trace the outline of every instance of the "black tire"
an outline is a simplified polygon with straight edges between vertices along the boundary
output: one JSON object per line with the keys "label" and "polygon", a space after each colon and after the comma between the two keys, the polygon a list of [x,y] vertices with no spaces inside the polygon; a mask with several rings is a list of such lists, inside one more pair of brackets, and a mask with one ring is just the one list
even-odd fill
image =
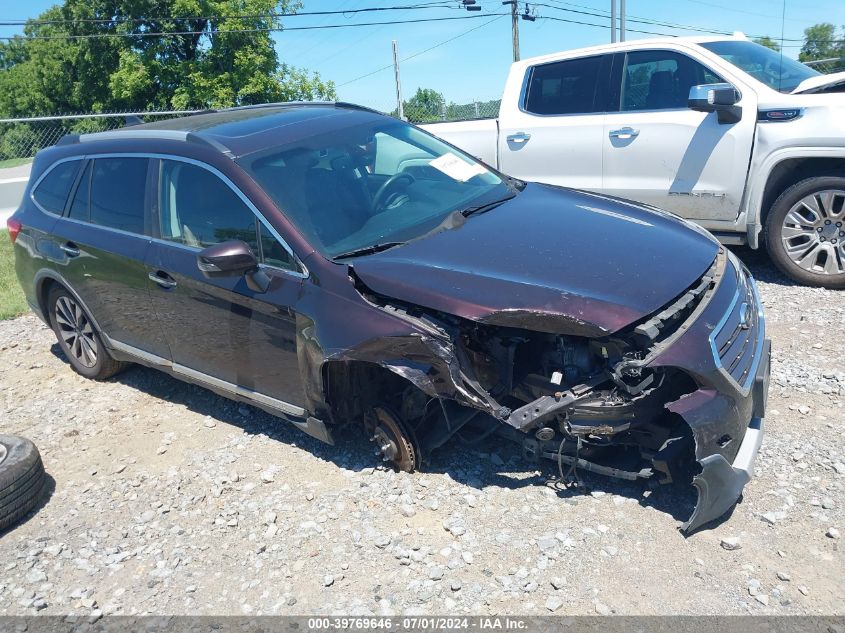
{"label": "black tire", "polygon": [[[74,371],[87,378],[97,380],[105,380],[113,376],[123,369],[126,364],[114,359],[105,347],[93,321],[83,306],[62,286],[53,286],[48,295],[47,305],[51,325],[61,349]],[[79,319],[86,333],[85,340],[78,343],[79,348],[75,340],[83,338],[80,334],[82,329],[69,325],[63,316],[67,316],[67,305],[73,306],[74,315],[81,315]],[[71,338],[70,344],[66,338],[75,334],[77,338]],[[82,345],[88,346],[83,350]]]}
{"label": "black tire", "polygon": [[44,491],[46,480],[46,475],[39,452],[30,440],[18,436],[0,435],[0,532],[20,521],[37,505]]}
{"label": "black tire", "polygon": [[[834,289],[845,289],[845,247],[843,243],[845,227],[842,216],[845,209],[841,208],[838,197],[834,206],[835,217],[831,220],[833,229],[837,223],[841,224],[835,235],[820,235],[819,239],[827,240],[827,248],[832,248],[831,239],[837,240],[838,255],[834,249],[835,263],[841,263],[844,272],[834,273],[817,272],[803,268],[791,259],[782,240],[785,220],[791,209],[803,199],[816,193],[832,190],[837,190],[845,193],[845,177],[837,176],[819,176],[803,180],[791,186],[780,195],[772,206],[767,216],[764,227],[764,241],[771,260],[785,275],[804,285],[824,287]],[[800,246],[802,237],[796,237],[796,243]],[[825,254],[822,261],[831,255]],[[811,242],[807,242],[809,251]],[[807,226],[813,225],[807,221]]]}

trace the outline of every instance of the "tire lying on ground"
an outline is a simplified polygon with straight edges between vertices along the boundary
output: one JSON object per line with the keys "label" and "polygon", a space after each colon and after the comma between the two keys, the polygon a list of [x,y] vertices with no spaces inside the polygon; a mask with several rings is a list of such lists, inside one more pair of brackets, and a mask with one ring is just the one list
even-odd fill
{"label": "tire lying on ground", "polygon": [[42,495],[46,479],[46,475],[40,455],[34,444],[28,439],[16,436],[0,435],[0,532],[21,520],[35,507]]}

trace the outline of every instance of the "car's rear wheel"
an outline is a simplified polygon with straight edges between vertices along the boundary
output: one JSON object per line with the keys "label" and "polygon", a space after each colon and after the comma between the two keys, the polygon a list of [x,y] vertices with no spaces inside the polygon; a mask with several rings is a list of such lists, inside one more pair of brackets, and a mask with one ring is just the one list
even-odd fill
{"label": "car's rear wheel", "polygon": [[48,298],[50,321],[62,351],[75,371],[85,377],[97,380],[104,380],[116,374],[123,368],[124,364],[112,358],[105,347],[92,319],[76,298],[64,288],[56,286],[51,289]]}
{"label": "car's rear wheel", "polygon": [[822,176],[803,180],[784,191],[771,208],[765,227],[765,242],[771,259],[786,275],[803,284],[838,289],[845,289],[845,178],[837,176]]}

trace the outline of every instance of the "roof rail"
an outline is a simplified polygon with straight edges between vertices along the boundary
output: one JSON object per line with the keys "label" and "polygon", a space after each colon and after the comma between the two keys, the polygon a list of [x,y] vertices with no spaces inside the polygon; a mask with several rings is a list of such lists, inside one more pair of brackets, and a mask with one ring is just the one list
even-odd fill
{"label": "roof rail", "polygon": [[77,142],[95,142],[101,140],[108,140],[117,138],[124,139],[153,139],[187,141],[188,131],[178,130],[144,129],[136,129],[131,127],[99,132],[80,134]]}
{"label": "roof rail", "polygon": [[[79,134],[69,134],[60,138],[56,145],[60,146],[111,139],[133,140],[148,139],[170,140],[200,143],[211,147],[220,152],[232,157],[231,151],[223,145],[212,139],[198,133],[182,130],[169,130],[153,128],[145,128],[137,129],[131,126],[108,131]],[[205,109],[185,116],[192,116],[224,112],[279,107],[328,106],[365,111],[380,114],[385,114],[375,109],[348,102],[330,101],[290,101],[248,105],[221,109]]]}
{"label": "roof rail", "polygon": [[189,131],[179,130],[145,129],[135,129],[130,127],[101,132],[82,134],[73,134],[65,135],[58,141],[57,145],[68,145],[105,140],[142,140],[146,139],[169,140],[198,143],[208,146],[230,157],[234,157],[230,150],[215,140]]}
{"label": "roof rail", "polygon": [[322,106],[331,106],[368,111],[380,114],[384,114],[377,110],[364,106],[348,102],[338,101],[289,101],[287,102],[272,102],[268,103],[239,106],[217,110],[214,112],[233,111],[279,107]]}

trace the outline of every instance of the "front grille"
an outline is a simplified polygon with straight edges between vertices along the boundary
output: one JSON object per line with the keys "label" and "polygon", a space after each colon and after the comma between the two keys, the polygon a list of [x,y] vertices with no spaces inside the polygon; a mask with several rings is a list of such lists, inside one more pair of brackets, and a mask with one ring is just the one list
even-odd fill
{"label": "front grille", "polygon": [[753,380],[764,336],[762,308],[759,302],[753,280],[742,266],[735,270],[737,277],[737,289],[733,300],[729,309],[714,331],[711,340],[716,355],[722,368],[743,388],[748,388]]}

